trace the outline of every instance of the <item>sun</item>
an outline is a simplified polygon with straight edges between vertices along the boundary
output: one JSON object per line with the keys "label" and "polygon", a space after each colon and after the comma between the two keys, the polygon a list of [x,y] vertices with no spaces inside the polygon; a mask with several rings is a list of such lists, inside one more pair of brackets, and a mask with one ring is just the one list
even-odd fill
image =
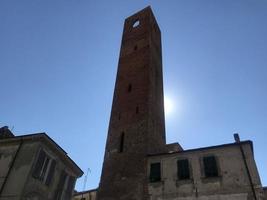
{"label": "sun", "polygon": [[174,104],[171,98],[167,96],[164,96],[164,107],[165,115],[167,116],[171,115],[174,110]]}

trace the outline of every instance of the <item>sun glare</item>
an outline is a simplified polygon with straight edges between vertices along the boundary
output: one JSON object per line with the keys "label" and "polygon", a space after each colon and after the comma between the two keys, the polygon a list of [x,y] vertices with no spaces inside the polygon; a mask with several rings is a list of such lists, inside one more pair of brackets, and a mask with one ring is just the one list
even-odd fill
{"label": "sun glare", "polygon": [[172,99],[166,96],[164,96],[164,104],[165,116],[169,116],[174,110],[174,105]]}

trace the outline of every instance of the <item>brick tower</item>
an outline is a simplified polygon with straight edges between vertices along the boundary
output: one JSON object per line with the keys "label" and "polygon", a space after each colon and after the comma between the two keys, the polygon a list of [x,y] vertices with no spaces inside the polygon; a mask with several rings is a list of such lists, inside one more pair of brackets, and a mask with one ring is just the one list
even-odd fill
{"label": "brick tower", "polygon": [[101,178],[98,193],[98,200],[142,200],[147,199],[147,176],[146,155],[152,153],[156,153],[164,151],[165,147],[165,130],[163,92],[162,63],[161,46],[161,33],[150,6],[125,19],[118,68],[109,127],[106,145],[105,154]]}

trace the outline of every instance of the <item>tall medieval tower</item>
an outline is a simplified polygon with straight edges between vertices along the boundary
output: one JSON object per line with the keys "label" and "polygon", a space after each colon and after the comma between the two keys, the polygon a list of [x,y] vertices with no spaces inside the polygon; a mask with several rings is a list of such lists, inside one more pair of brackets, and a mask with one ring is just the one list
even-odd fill
{"label": "tall medieval tower", "polygon": [[162,66],[161,39],[161,33],[150,6],[125,19],[118,68],[109,127],[106,145],[105,154],[101,178],[98,193],[98,200],[142,200],[147,199],[147,169],[146,158],[147,154],[162,152],[165,150],[165,131],[163,89]]}

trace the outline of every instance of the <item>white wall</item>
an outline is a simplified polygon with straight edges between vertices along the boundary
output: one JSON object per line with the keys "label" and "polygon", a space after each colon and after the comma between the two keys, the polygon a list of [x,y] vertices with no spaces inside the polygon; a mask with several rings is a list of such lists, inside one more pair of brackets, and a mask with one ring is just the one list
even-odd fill
{"label": "white wall", "polygon": [[[150,163],[159,162],[161,163],[161,182],[149,183],[149,193],[151,197],[151,200],[157,200],[161,199],[168,200],[174,199],[185,200],[194,199],[197,197],[204,200],[235,199],[251,199],[252,191],[242,156],[238,145],[228,146],[218,148],[204,149],[196,151],[186,151],[170,155],[166,155],[149,157],[148,170],[150,170]],[[246,156],[253,182],[259,196],[262,195],[262,188],[255,162],[251,150],[250,145],[247,144],[243,146]],[[219,171],[219,176],[212,178],[206,178],[203,171],[202,157],[212,155],[213,155],[217,158]],[[189,159],[191,176],[190,180],[178,180],[177,175],[177,160],[185,158]]]}

